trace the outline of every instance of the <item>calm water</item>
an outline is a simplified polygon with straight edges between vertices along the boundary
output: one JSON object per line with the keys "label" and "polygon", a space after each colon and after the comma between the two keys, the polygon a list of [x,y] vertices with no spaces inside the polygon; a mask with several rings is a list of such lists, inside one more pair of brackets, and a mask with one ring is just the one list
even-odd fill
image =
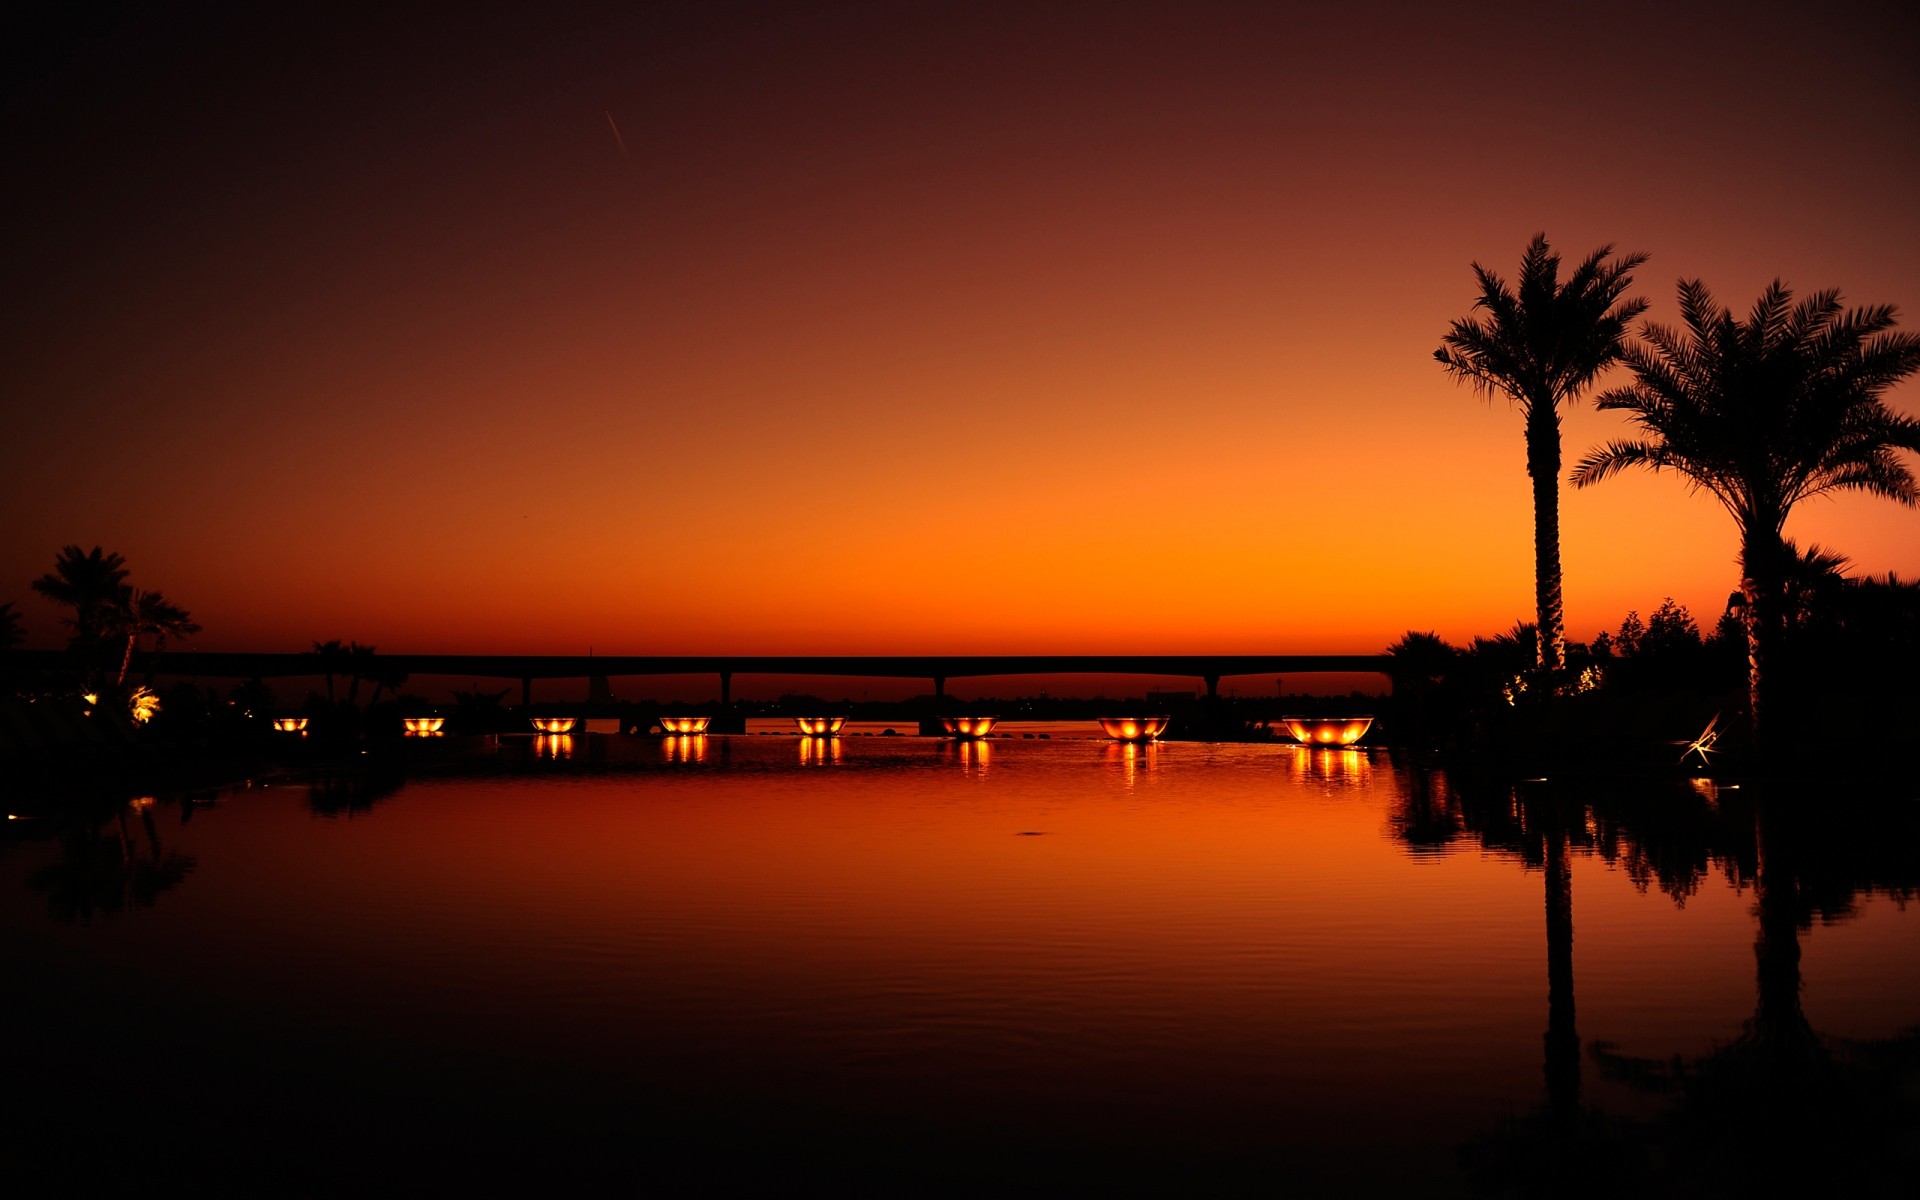
{"label": "calm water", "polygon": [[[1759,1059],[1814,1063],[1789,1086],[1912,1087],[1913,1029],[1920,1021],[1920,924],[1910,820],[1878,815],[1782,837],[1742,795],[1705,784],[1479,787],[1397,766],[1385,752],[1175,743],[1138,748],[1067,736],[960,744],[918,738],[749,736],[656,740],[590,736],[416,747],[418,762],[271,780],[210,796],[135,801],[82,828],[13,821],[0,863],[0,909],[15,1046],[11,1162],[214,1183],[335,1190],[414,1180],[662,1184],[680,1192],[745,1181],[779,1193],[805,1178],[877,1190],[1198,1192],[1415,1185],[1434,1195],[1530,1187],[1542,1157],[1611,1154],[1624,1178],[1687,1183],[1685,1138],[1716,1097],[1698,1083]],[[1890,1126],[1851,1152],[1869,1176],[1911,1161],[1908,1117],[1869,1097]]]}

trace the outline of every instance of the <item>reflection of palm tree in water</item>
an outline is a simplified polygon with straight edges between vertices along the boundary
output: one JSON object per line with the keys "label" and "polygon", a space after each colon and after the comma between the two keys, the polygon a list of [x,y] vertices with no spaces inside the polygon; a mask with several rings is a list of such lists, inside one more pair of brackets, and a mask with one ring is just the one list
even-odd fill
{"label": "reflection of palm tree in water", "polygon": [[1545,911],[1549,993],[1548,1027],[1544,1036],[1545,1072],[1550,1110],[1557,1116],[1568,1119],[1577,1113],[1580,1100],[1581,1068],[1580,1040],[1577,1032],[1573,964],[1573,919],[1568,830],[1560,826],[1544,830]]}
{"label": "reflection of palm tree in water", "polygon": [[[1586,1047],[1602,1078],[1675,1098],[1662,1115],[1650,1122],[1631,1121],[1581,1107],[1581,1047],[1574,1028],[1570,871],[1565,869],[1567,847],[1582,834],[1564,821],[1542,845],[1548,880],[1549,1021],[1546,1042],[1548,1104],[1462,1147],[1462,1161],[1477,1183],[1513,1195],[1613,1195],[1634,1192],[1682,1195],[1770,1195],[1791,1177],[1819,1178],[1829,1194],[1906,1194],[1913,1154],[1896,1150],[1920,1117],[1914,1080],[1920,1068],[1920,1030],[1879,1042],[1840,1043],[1821,1037],[1809,1026],[1802,1003],[1800,930],[1817,913],[1845,912],[1856,895],[1871,888],[1910,893],[1916,869],[1912,847],[1883,826],[1826,828],[1799,798],[1764,797],[1749,815],[1721,808],[1711,826],[1655,821],[1634,834],[1617,825],[1613,834],[1635,840],[1704,838],[1701,849],[1755,883],[1755,1002],[1738,1038],[1698,1058],[1646,1059],[1620,1055],[1602,1041]],[[1659,844],[1630,847],[1646,861],[1691,870],[1691,856]],[[1592,811],[1602,826],[1623,815],[1610,809]],[[1687,882],[1662,878],[1664,891]]]}
{"label": "reflection of palm tree in water", "polygon": [[[195,866],[195,858],[164,849],[152,811],[151,799],[120,807],[108,829],[95,818],[84,821],[61,839],[61,859],[31,874],[28,886],[47,897],[50,913],[59,920],[89,921],[96,913],[113,914],[131,907],[152,905],[160,894],[179,885]],[[143,839],[129,826],[128,810],[138,811]]]}

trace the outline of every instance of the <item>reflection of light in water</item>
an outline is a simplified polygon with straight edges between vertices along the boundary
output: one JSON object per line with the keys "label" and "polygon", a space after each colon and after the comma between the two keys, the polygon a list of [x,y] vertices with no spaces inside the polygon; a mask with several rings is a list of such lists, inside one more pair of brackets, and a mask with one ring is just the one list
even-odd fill
{"label": "reflection of light in water", "polygon": [[1364,751],[1348,747],[1317,747],[1293,746],[1290,753],[1291,766],[1290,773],[1297,776],[1351,782],[1367,778],[1371,772],[1371,760]]}
{"label": "reflection of light in water", "polygon": [[415,738],[436,738],[444,736],[444,732],[438,729],[428,730],[413,730],[411,729],[406,731],[404,736]]}
{"label": "reflection of light in water", "polygon": [[1108,762],[1120,764],[1124,783],[1130,789],[1142,775],[1151,774],[1157,765],[1158,745],[1151,741],[1121,741],[1107,746],[1105,752]]}
{"label": "reflection of light in water", "polygon": [[965,738],[955,743],[955,748],[964,775],[984,775],[989,765],[992,754],[992,745],[983,738]]}
{"label": "reflection of light in water", "polygon": [[664,733],[672,735],[704,735],[712,718],[708,716],[669,716],[660,718],[660,727]]}
{"label": "reflection of light in water", "polygon": [[569,734],[538,734],[534,740],[534,748],[537,756],[558,759],[570,758],[573,750],[573,737]]}
{"label": "reflection of light in water", "polygon": [[707,759],[708,738],[703,734],[681,734],[668,736],[663,739],[666,761],[684,763],[704,763]]}
{"label": "reflection of light in water", "polygon": [[822,736],[804,736],[799,739],[799,761],[806,765],[821,765],[836,764],[841,761],[843,753],[843,744],[839,738]]}

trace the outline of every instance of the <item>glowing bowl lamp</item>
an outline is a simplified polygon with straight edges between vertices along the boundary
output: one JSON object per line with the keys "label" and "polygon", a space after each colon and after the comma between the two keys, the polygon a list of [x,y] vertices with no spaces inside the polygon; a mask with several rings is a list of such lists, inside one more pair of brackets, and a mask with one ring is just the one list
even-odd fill
{"label": "glowing bowl lamp", "polygon": [[309,719],[302,717],[288,717],[273,719],[273,728],[278,732],[303,733],[308,729]]}
{"label": "glowing bowl lamp", "polygon": [[802,735],[817,737],[824,737],[837,735],[849,719],[843,715],[832,717],[798,717],[794,718]]}
{"label": "glowing bowl lamp", "polygon": [[574,731],[578,719],[574,717],[540,717],[531,719],[532,726],[538,732],[548,734],[569,734]]}
{"label": "glowing bowl lamp", "polygon": [[706,716],[672,716],[659,718],[660,729],[665,733],[672,735],[687,735],[704,734],[707,730],[712,717]]}
{"label": "glowing bowl lamp", "polygon": [[1155,740],[1163,733],[1171,718],[1165,715],[1141,717],[1098,717],[1099,724],[1108,737],[1121,742],[1146,742]]}
{"label": "glowing bowl lamp", "polygon": [[1293,737],[1302,744],[1326,746],[1350,746],[1359,742],[1369,730],[1372,717],[1328,718],[1282,717],[1282,723]]}
{"label": "glowing bowl lamp", "polygon": [[943,728],[948,735],[965,740],[981,739],[987,737],[998,720],[996,716],[949,716],[940,718]]}

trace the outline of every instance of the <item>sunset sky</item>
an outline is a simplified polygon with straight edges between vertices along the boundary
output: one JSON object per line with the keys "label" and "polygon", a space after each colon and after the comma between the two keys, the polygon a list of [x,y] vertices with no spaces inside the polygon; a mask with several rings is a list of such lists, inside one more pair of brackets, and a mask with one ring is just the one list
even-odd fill
{"label": "sunset sky", "polygon": [[[297,650],[329,637],[410,652],[786,653],[1373,652],[1412,628],[1462,640],[1532,618],[1531,514],[1519,414],[1450,382],[1431,357],[1450,321],[1469,312],[1476,259],[1510,276],[1536,230],[1572,260],[1605,243],[1653,255],[1634,288],[1672,323],[1676,280],[1698,276],[1741,313],[1771,279],[1920,313],[1920,10],[1909,4],[1360,5],[1167,4],[612,4],[543,12],[476,3],[454,17],[311,8],[137,5],[87,26],[51,3],[6,27],[1,594],[25,615],[30,647],[61,644],[56,608],[28,589],[66,543],[106,546],[203,624],[199,649]],[[1735,581],[1732,521],[1674,477],[1635,475],[1562,497],[1568,634],[1582,640],[1670,594],[1710,625]],[[1857,571],[1920,576],[1920,512],[1859,495],[1805,506],[1787,532],[1847,554]],[[1625,422],[1581,407],[1564,424],[1567,464]],[[1911,380],[1891,400],[1920,414]]]}

